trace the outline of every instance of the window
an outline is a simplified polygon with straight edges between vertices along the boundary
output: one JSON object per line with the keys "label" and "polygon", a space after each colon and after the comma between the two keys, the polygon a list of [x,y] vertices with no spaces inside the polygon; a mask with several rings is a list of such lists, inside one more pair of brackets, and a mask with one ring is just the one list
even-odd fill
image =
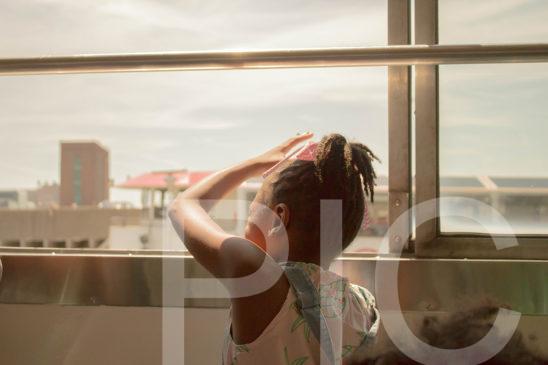
{"label": "window", "polygon": [[[545,134],[542,85],[547,64],[479,65],[444,65],[456,62],[545,62],[548,58],[545,44],[530,50],[530,43],[546,41],[541,16],[547,8],[544,2],[503,1],[484,6],[447,1],[371,1],[344,1],[334,8],[329,2],[309,2],[296,9],[287,2],[202,2],[174,4],[155,4],[144,1],[93,6],[57,1],[2,5],[0,28],[6,34],[24,34],[20,37],[4,37],[1,58],[28,57],[0,62],[0,73],[5,74],[0,92],[0,122],[3,128],[0,153],[14,157],[1,162],[7,174],[0,191],[3,218],[2,244],[13,246],[74,247],[120,250],[183,250],[166,223],[163,209],[173,195],[217,169],[250,156],[281,140],[287,130],[313,130],[319,135],[335,130],[369,144],[380,156],[377,203],[369,207],[375,220],[368,231],[362,231],[348,252],[373,252],[390,225],[409,208],[412,180],[417,188],[412,204],[439,197],[471,197],[499,210],[521,236],[545,235],[546,155],[540,136]],[[57,56],[96,52],[97,57],[58,58],[56,68],[92,63],[86,71],[135,71],[129,64],[151,72],[150,63],[165,69],[181,69],[182,65],[168,66],[175,55],[139,56],[99,56],[106,53],[242,50],[260,51],[278,48],[321,48],[304,68],[280,69],[85,74],[81,75],[25,75],[31,73],[47,73],[43,65],[51,61],[32,58],[46,53]],[[446,255],[425,247],[472,241],[483,233],[472,222],[449,218],[435,218],[411,238],[415,245],[408,245],[406,226],[390,237],[392,251],[403,245],[409,254]],[[58,205],[52,214],[57,226],[72,227],[66,235],[58,230],[23,235],[9,222],[32,221],[36,210]],[[228,229],[240,233],[247,209],[245,205],[221,206],[212,214]],[[351,50],[342,62],[333,47],[409,45],[412,32],[417,45],[442,43],[435,47],[388,48]],[[482,217],[488,214],[467,205],[465,200],[453,200],[454,204],[440,210]],[[511,47],[492,53],[500,45],[466,48],[442,47],[449,44],[526,42],[521,48]],[[68,177],[63,178],[62,141],[75,144]],[[253,179],[233,196],[249,202],[261,181]],[[278,56],[264,59],[262,67],[274,67],[284,61]],[[61,215],[67,212],[79,215],[76,224],[63,222]],[[411,147],[416,149],[414,179],[410,178]],[[17,70],[24,75],[12,76],[14,66],[29,64],[31,68]],[[215,59],[206,67],[227,68],[227,64]],[[67,15],[83,14],[77,23]],[[504,141],[514,143],[515,149],[504,148]],[[510,27],[521,31],[504,37]],[[43,14],[38,22],[32,20],[35,13]],[[252,53],[240,51],[238,57],[248,57]],[[344,67],[330,68],[336,60]],[[411,12],[416,18],[411,33]],[[105,67],[109,61],[121,69]],[[462,163],[473,154],[473,163]],[[245,62],[230,67],[249,67]],[[463,17],[448,17],[458,11]],[[501,233],[494,227],[488,233]]]}
{"label": "window", "polygon": [[[3,162],[4,169],[10,172],[3,181],[6,191],[12,186],[27,187],[34,197],[3,214],[27,214],[18,225],[33,222],[33,215],[58,205],[43,231],[38,225],[31,238],[21,236],[17,224],[1,232],[3,242],[23,248],[31,240],[34,246],[46,248],[79,247],[95,249],[130,250],[185,250],[164,217],[164,209],[175,192],[217,170],[262,152],[288,137],[288,133],[310,130],[322,135],[333,131],[333,122],[337,123],[337,131],[368,144],[384,162],[378,168],[380,177],[377,201],[371,208],[375,218],[370,230],[362,232],[350,250],[371,252],[378,245],[387,224],[387,170],[388,150],[386,68],[340,68],[121,74],[20,76],[7,78],[4,85],[0,116],[4,130],[0,151],[3,156],[15,156]],[[226,230],[242,234],[247,209],[233,202],[222,204],[212,212]],[[110,167],[110,191],[94,193],[105,183],[105,165]],[[242,189],[254,193],[260,186],[260,180],[248,182]],[[76,222],[59,216],[63,210],[83,217]],[[54,235],[45,229],[55,223],[59,228]],[[230,199],[247,199],[252,196],[236,193]],[[55,190],[58,201],[46,192]],[[175,180],[171,190],[169,177]],[[64,158],[68,164],[66,175]]]}
{"label": "window", "polygon": [[[5,196],[15,196],[8,205],[13,209],[0,212],[11,224],[0,230],[0,244],[21,247],[31,242],[34,248],[78,248],[100,250],[184,251],[184,247],[165,220],[164,209],[174,194],[216,170],[250,157],[286,139],[289,133],[311,130],[319,136],[336,131],[368,144],[384,162],[377,169],[381,177],[376,204],[370,207],[374,222],[368,231],[362,231],[349,251],[370,253],[378,246],[387,225],[388,130],[387,125],[387,67],[364,68],[348,67],[264,70],[54,75],[27,75],[4,78],[0,101],[0,123],[5,132],[0,137],[0,154],[15,156],[2,162],[3,169],[8,172],[0,187]],[[162,4],[140,1],[130,4],[105,2],[95,5],[58,1],[0,5],[0,29],[14,37],[5,37],[0,56],[6,58],[55,55],[216,50],[377,46],[386,45],[386,1],[343,1],[335,9],[329,2],[309,2],[296,7],[287,2],[206,2]],[[228,202],[219,205],[211,214],[226,230],[242,234],[248,207]],[[261,182],[257,179],[248,182],[230,198],[251,201]],[[32,234],[22,235],[19,226],[36,222],[35,216],[53,207],[50,216],[31,230]],[[72,14],[83,14],[75,23]]]}
{"label": "window", "polygon": [[[476,199],[496,209],[508,222],[516,234],[548,234],[548,213],[546,209],[548,200],[548,151],[545,141],[548,131],[548,109],[544,101],[548,99],[548,92],[545,86],[548,81],[548,66],[544,64],[516,64],[512,65],[490,65],[444,66],[440,68],[440,197],[457,196]],[[465,232],[504,233],[489,208],[467,207],[467,203],[457,201],[441,208],[464,213],[463,209],[475,209],[469,216],[490,227],[487,232],[476,223],[456,218],[441,218],[441,232]]]}
{"label": "window", "polygon": [[[544,90],[537,85],[545,78],[546,63],[497,64],[488,56],[475,61],[483,65],[461,65],[417,66],[416,89],[416,203],[425,203],[441,196],[441,202],[420,208],[420,222],[426,217],[434,217],[417,227],[415,254],[421,257],[484,258],[531,258],[538,259],[546,257],[545,208],[546,161],[540,136],[546,133],[542,120],[546,115]],[[478,56],[482,48],[507,49],[510,62],[527,62],[516,53],[539,46],[531,43],[547,41],[546,33],[540,19],[548,9],[543,1],[508,1],[475,3],[442,1],[416,1],[416,43],[454,45],[455,58],[471,46],[459,46],[465,44],[499,43],[488,46],[478,46]],[[494,243],[512,246],[498,251]],[[547,61],[542,57],[533,61]],[[525,45],[508,45],[513,42]]]}

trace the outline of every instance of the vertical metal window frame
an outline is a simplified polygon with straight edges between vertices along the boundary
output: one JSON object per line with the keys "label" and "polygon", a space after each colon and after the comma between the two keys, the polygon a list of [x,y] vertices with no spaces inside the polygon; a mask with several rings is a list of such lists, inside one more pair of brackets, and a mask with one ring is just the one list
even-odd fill
{"label": "vertical metal window frame", "polygon": [[[416,141],[415,145],[416,165],[415,189],[416,199],[416,205],[438,197],[438,65],[416,65],[415,70],[415,125]],[[438,43],[438,19],[437,0],[415,0],[415,43],[422,45],[433,45]],[[438,234],[439,220],[434,218],[416,227],[415,251],[418,256],[422,255],[426,247],[435,240]],[[438,210],[437,206],[432,206],[428,209],[424,208],[416,210],[417,221],[422,221],[421,217],[437,217]]]}
{"label": "vertical metal window frame", "polygon": [[[396,226],[392,226],[397,222],[399,217],[409,209],[410,203],[410,144],[411,136],[410,132],[411,94],[411,66],[388,66],[388,145],[389,151],[388,172],[388,201],[389,223],[392,233],[389,239],[390,252],[400,252],[409,248],[409,241],[411,229],[411,222],[409,218]],[[388,45],[409,45],[411,41],[410,15],[411,7],[411,0],[388,0]]]}
{"label": "vertical metal window frame", "polygon": [[[416,228],[415,257],[445,258],[510,259],[548,259],[548,236],[538,235],[517,235],[518,246],[511,247],[496,251],[492,237],[486,234],[442,234],[440,226],[439,211],[439,204],[433,204],[426,208],[416,210],[417,222],[422,217],[437,217],[427,221]],[[415,98],[416,134],[416,204],[439,198],[439,65],[416,65]],[[415,0],[415,45],[438,45],[438,0]],[[501,243],[513,242],[514,237],[496,235],[497,241]]]}

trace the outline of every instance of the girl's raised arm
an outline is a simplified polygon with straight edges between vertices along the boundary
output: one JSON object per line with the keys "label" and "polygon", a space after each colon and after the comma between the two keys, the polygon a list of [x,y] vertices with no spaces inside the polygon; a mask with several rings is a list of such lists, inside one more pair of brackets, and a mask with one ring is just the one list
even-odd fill
{"label": "girl's raised arm", "polygon": [[311,132],[288,139],[282,144],[261,155],[215,173],[194,185],[178,195],[169,208],[169,216],[179,236],[195,259],[216,277],[221,278],[246,276],[254,272],[263,264],[266,253],[256,245],[242,237],[238,237],[226,232],[213,221],[207,212],[214,204],[240,185],[244,181],[254,176],[258,176],[283,159],[287,153],[300,143],[312,137]]}

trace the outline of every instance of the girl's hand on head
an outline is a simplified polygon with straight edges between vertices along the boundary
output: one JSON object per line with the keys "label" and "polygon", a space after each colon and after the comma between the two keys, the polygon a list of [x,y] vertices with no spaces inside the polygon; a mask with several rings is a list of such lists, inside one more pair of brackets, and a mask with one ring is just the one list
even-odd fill
{"label": "girl's hand on head", "polygon": [[305,132],[307,133],[297,135],[288,139],[281,144],[254,158],[253,160],[260,166],[261,173],[269,169],[281,161],[297,146],[303,142],[313,137],[313,133],[309,132]]}

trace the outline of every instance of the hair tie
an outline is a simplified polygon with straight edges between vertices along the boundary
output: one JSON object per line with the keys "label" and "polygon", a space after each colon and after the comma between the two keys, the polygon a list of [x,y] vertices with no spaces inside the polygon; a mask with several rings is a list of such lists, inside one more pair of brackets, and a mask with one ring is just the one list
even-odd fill
{"label": "hair tie", "polygon": [[262,177],[265,178],[273,172],[284,162],[288,160],[297,160],[310,161],[314,161],[316,156],[316,151],[318,143],[309,141],[300,149],[294,151],[288,155],[265,172],[263,173]]}

